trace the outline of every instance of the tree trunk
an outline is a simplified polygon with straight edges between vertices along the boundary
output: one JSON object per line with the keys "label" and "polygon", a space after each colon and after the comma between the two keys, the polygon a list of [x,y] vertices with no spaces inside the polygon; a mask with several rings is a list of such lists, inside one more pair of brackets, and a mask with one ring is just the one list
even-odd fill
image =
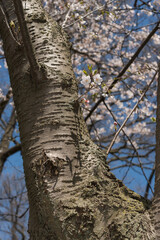
{"label": "tree trunk", "polygon": [[154,223],[156,231],[157,239],[160,239],[160,61],[159,63],[158,70],[159,70],[157,82],[157,104],[156,121],[156,153],[155,174],[155,191],[154,198],[152,206],[152,213],[154,221]]}
{"label": "tree trunk", "polygon": [[[156,239],[148,211],[150,204],[137,194],[126,188],[121,181],[117,180],[111,172],[105,162],[105,154],[91,140],[88,134],[81,112],[78,100],[77,87],[77,83],[72,69],[70,57],[70,44],[67,39],[66,35],[58,24],[45,14],[40,4],[40,0],[24,0],[25,16],[34,52],[34,55],[38,63],[40,71],[44,74],[42,78],[34,75],[23,44],[19,35],[17,26],[14,29],[7,25],[4,15],[0,14],[0,31],[3,41],[10,77],[18,119],[22,146],[22,152],[26,182],[28,193],[30,210],[29,225],[30,240],[65,240],[76,239],[89,240],[152,239]],[[15,16],[12,15],[13,5],[12,1],[5,0],[5,12],[9,22],[13,18],[17,25]]]}

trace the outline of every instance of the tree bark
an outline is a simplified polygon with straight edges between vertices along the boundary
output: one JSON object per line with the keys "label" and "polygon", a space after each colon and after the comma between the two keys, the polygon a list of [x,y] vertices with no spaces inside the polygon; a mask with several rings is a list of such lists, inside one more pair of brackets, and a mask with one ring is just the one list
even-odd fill
{"label": "tree bark", "polygon": [[159,73],[158,71],[157,88],[157,103],[156,120],[156,151],[155,176],[155,191],[154,198],[152,206],[152,209],[153,219],[156,231],[157,239],[159,239],[160,237],[160,63],[159,61],[158,67]]}
{"label": "tree bark", "polygon": [[[78,239],[89,240],[152,239],[156,239],[154,229],[151,222],[149,213],[150,203],[146,201],[140,196],[125,187],[121,181],[117,180],[111,172],[105,162],[105,156],[101,149],[92,142],[88,134],[87,129],[82,116],[78,100],[77,88],[77,83],[73,72],[70,57],[70,44],[67,39],[66,35],[59,25],[50,18],[44,11],[39,0],[24,0],[24,11],[30,37],[32,44],[35,57],[43,74],[43,78],[34,79],[30,63],[27,56],[25,49],[20,37],[16,33],[17,29],[8,29],[4,15],[0,14],[0,31],[7,61],[20,130],[25,176],[28,193],[30,210],[29,225],[30,240],[65,240]],[[13,5],[12,1],[4,0],[11,7],[6,8],[7,15],[11,16],[11,10],[13,10]],[[11,30],[13,34],[11,37]]]}

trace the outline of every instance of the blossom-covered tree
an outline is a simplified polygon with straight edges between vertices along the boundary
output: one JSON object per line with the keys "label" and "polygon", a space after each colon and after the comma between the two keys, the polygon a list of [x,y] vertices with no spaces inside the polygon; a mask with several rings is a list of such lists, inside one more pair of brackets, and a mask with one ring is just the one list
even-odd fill
{"label": "blossom-covered tree", "polygon": [[[113,169],[123,167],[127,167],[124,177],[128,174],[130,167],[140,167],[150,188],[150,182],[144,170],[148,168],[148,163],[153,175],[154,169],[154,159],[155,143],[152,139],[155,128],[156,90],[158,53],[159,5],[157,1],[152,2],[136,1],[131,5],[129,1],[69,1],[43,2],[49,15],[45,14],[38,1],[23,1],[24,15],[19,1],[2,1],[1,8],[1,34],[10,75],[14,98],[20,129],[25,174],[30,206],[30,220],[29,231],[32,239],[65,239],[122,239],[126,238],[133,239],[139,238],[150,239],[155,239],[154,231],[147,209],[151,206],[137,195],[129,190],[119,181],[113,175],[105,164],[106,159]],[[13,127],[8,127],[15,124],[14,110],[6,127],[2,127],[1,156],[1,169],[7,157],[21,148],[13,137]],[[80,104],[92,138],[104,151],[95,146],[90,139],[82,117]],[[2,113],[12,94],[10,89],[1,102]],[[71,49],[72,63],[76,77],[79,81],[79,95],[77,95],[77,85],[71,67],[69,53]],[[6,142],[5,138],[12,140],[15,145],[10,149]],[[72,45],[70,45],[63,29],[67,31],[71,39]],[[128,228],[135,226],[139,226],[133,231],[128,231]],[[25,26],[25,20],[27,24],[28,30]],[[114,147],[110,146],[111,140]],[[121,129],[122,135],[118,135]]]}

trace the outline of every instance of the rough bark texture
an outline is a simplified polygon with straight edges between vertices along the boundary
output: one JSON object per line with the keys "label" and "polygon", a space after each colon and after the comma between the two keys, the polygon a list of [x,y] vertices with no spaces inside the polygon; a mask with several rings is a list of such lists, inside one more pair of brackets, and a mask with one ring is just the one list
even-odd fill
{"label": "rough bark texture", "polygon": [[[82,117],[78,101],[76,80],[72,69],[70,57],[70,45],[65,34],[59,25],[51,19],[44,13],[39,0],[24,0],[25,15],[36,58],[44,74],[44,79],[34,79],[23,47],[12,41],[9,32],[4,24],[4,18],[0,14],[0,32],[3,40],[5,53],[9,69],[10,76],[19,124],[25,175],[30,207],[29,228],[30,240],[69,240],[73,239],[92,240],[115,240],[128,239],[133,240],[146,239],[155,239],[154,229],[153,229],[148,211],[149,205],[142,197],[126,188],[121,181],[117,180],[111,172],[105,162],[105,155],[90,139]],[[10,8],[6,10],[10,15]]]}
{"label": "rough bark texture", "polygon": [[157,85],[157,104],[156,121],[156,152],[155,177],[155,194],[152,206],[152,211],[153,219],[155,227],[157,238],[158,239],[160,239],[160,62],[159,64],[159,69]]}

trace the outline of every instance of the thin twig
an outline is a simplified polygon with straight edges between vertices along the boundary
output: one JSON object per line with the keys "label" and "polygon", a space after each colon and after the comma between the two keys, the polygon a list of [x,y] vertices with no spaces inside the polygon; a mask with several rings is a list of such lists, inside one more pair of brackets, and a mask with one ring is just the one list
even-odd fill
{"label": "thin twig", "polygon": [[[148,187],[151,189],[152,194],[154,194],[152,188],[150,184],[150,182],[147,177],[143,169],[142,163],[139,157],[138,151],[137,150],[133,143],[129,137],[125,132],[123,128],[122,127],[122,131],[125,135],[133,148],[137,156],[138,162],[139,160],[139,165],[145,178],[147,182]],[[110,110],[108,106],[105,102],[104,100],[103,102],[104,104],[107,109],[110,113],[114,120],[115,121],[116,121],[119,126],[120,126],[120,125],[112,111]],[[131,165],[131,160],[130,162],[130,167]]]}
{"label": "thin twig", "polygon": [[99,7],[92,11],[79,18],[79,19],[68,25],[63,27],[64,26],[62,26],[64,29],[74,25],[75,23],[79,22],[83,19],[90,15],[99,10],[103,10],[105,6],[104,5],[101,7]]}
{"label": "thin twig", "polygon": [[137,0],[135,0],[134,5],[135,9],[137,6]]}
{"label": "thin twig", "polygon": [[112,148],[112,147],[114,144],[119,134],[125,125],[128,120],[132,114],[136,109],[138,106],[138,105],[141,101],[150,87],[155,78],[157,74],[157,72],[156,72],[153,77],[149,84],[145,89],[143,93],[136,104],[135,105],[131,111],[128,115],[119,129],[116,133],[108,149],[107,150],[106,155],[107,153],[107,157],[109,153]]}
{"label": "thin twig", "polygon": [[25,213],[23,213],[19,216],[17,217],[20,218],[21,218],[28,212],[29,208],[28,208],[23,212]]}
{"label": "thin twig", "polygon": [[130,60],[125,66],[122,70],[118,75],[116,78],[109,87],[109,89],[110,91],[113,87],[120,79],[126,71],[138,56],[139,54],[146,45],[151,38],[159,28],[160,20],[156,25],[155,27],[150,33],[147,37],[142,43],[141,45],[137,50]]}
{"label": "thin twig", "polygon": [[62,25],[62,28],[65,28],[65,25],[69,17],[71,11],[72,9],[73,4],[74,6],[75,1],[76,0],[74,0],[69,9],[65,17],[65,19]]}
{"label": "thin twig", "polygon": [[[155,173],[155,165],[154,168],[153,168],[148,181],[145,192],[144,198],[148,199],[146,198],[148,198],[149,190],[151,183],[152,180]],[[152,191],[153,197],[154,195]]]}

